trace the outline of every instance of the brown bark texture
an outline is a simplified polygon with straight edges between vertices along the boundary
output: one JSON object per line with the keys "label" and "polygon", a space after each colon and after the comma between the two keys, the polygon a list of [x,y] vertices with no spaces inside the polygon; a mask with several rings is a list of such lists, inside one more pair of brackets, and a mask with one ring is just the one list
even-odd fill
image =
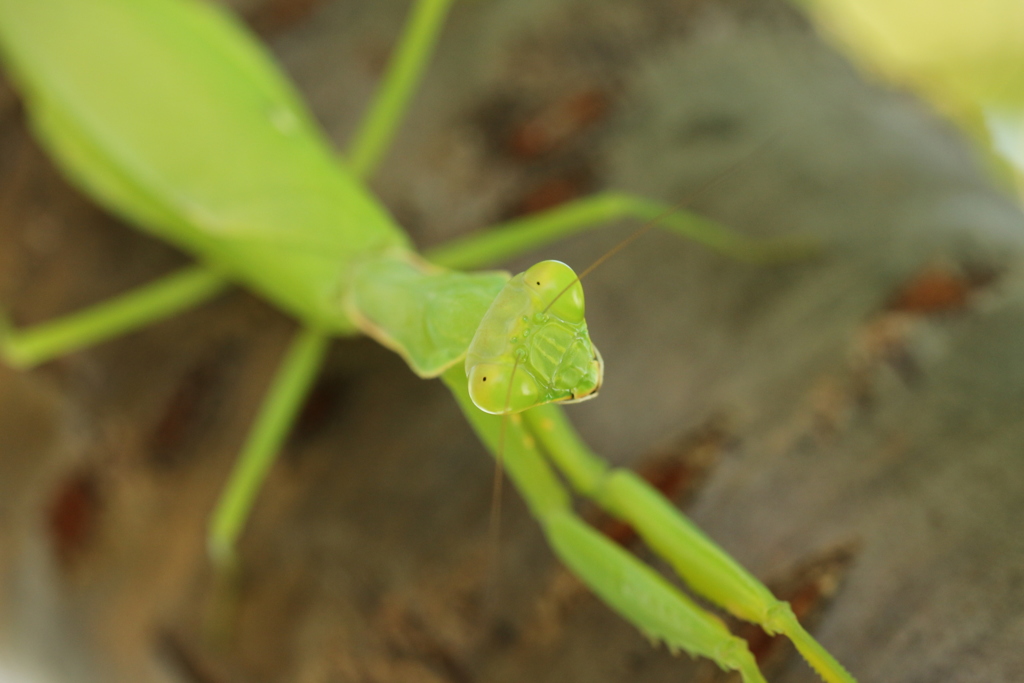
{"label": "brown bark texture", "polygon": [[[863,682],[1010,681],[1024,669],[1024,452],[1024,292],[1020,278],[1024,217],[958,132],[910,95],[869,83],[819,39],[793,8],[773,0],[491,0],[458,2],[407,121],[372,187],[419,245],[433,245],[474,228],[603,189],[621,189],[672,202],[691,195],[693,208],[753,237],[814,236],[821,253],[770,268],[742,263],[654,231],[587,278],[588,320],[608,367],[601,398],[568,410],[584,436],[610,461],[641,470],[663,487],[707,533],[808,617],[815,635]],[[711,664],[657,650],[559,568],[515,493],[505,496],[499,570],[488,569],[487,527],[493,465],[439,382],[418,381],[394,355],[365,339],[340,340],[257,504],[241,546],[243,564],[230,631],[211,642],[202,628],[216,589],[204,554],[204,524],[295,323],[240,289],[189,312],[26,373],[0,369],[0,668],[29,680],[218,683],[252,682],[729,681]],[[29,325],[80,309],[179,268],[189,257],[141,235],[70,188],[30,138],[16,93],[5,83],[0,90],[0,302],[18,325]],[[340,149],[367,105],[408,6],[405,1],[256,0],[235,5],[275,51]],[[629,233],[626,222],[558,243],[506,266],[514,270],[544,256],[584,267]],[[788,646],[735,623],[759,654],[770,682],[817,680]],[[625,531],[582,506],[583,513],[646,557]],[[739,160],[741,165],[708,188],[705,183]]]}

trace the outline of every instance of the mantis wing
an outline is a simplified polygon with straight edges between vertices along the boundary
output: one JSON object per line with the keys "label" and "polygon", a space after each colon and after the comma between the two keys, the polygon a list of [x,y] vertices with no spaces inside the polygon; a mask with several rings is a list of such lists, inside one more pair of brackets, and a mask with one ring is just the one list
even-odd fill
{"label": "mantis wing", "polygon": [[113,209],[156,235],[221,268],[304,320],[343,332],[352,328],[337,309],[338,288],[352,258],[369,250],[408,246],[407,239],[379,204],[330,153],[328,144],[277,68],[231,19],[204,2],[174,0],[0,0],[0,46],[26,96],[33,122],[45,144],[76,181]]}

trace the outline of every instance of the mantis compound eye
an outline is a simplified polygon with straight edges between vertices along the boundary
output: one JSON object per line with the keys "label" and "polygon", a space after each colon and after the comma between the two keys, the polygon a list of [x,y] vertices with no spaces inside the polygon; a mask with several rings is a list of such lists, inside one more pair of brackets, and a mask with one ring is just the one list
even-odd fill
{"label": "mantis compound eye", "polygon": [[533,378],[520,367],[513,373],[514,364],[478,363],[470,369],[468,377],[470,397],[478,408],[485,412],[493,414],[513,413],[525,410],[538,404],[540,399],[540,390]]}
{"label": "mantis compound eye", "polygon": [[538,294],[548,314],[570,323],[583,323],[585,310],[583,288],[575,272],[567,265],[559,261],[549,260],[538,263],[523,273],[523,280],[526,286]]}

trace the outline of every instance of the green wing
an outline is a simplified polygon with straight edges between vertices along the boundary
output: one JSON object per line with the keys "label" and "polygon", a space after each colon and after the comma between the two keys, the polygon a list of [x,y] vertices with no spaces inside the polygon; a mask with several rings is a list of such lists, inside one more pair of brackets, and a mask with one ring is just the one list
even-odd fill
{"label": "green wing", "polygon": [[23,94],[38,135],[75,182],[107,206],[155,234],[220,267],[301,318],[337,329],[346,323],[334,320],[338,285],[351,259],[364,252],[407,246],[409,242],[383,208],[341,165],[284,77],[258,43],[233,19],[206,2],[183,0],[0,0],[0,49]]}

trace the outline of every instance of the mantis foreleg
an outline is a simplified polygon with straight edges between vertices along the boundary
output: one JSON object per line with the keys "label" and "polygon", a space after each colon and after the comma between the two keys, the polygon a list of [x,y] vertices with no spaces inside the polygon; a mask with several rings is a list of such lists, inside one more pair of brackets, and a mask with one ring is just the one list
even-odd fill
{"label": "mantis foreleg", "polygon": [[649,546],[669,562],[694,591],[740,618],[760,625],[770,634],[780,633],[789,637],[804,657],[828,683],[855,683],[853,679],[837,661],[803,629],[788,604],[775,598],[767,588],[709,539],[656,490],[631,471],[610,467],[584,444],[557,406],[547,405],[524,412],[523,417],[531,434],[537,438],[556,465],[579,492],[594,500],[607,511],[632,525]]}
{"label": "mantis foreleg", "polygon": [[[542,527],[555,553],[585,583],[615,610],[653,640],[663,641],[673,651],[684,650],[693,655],[711,658],[724,669],[738,671],[745,683],[764,683],[764,679],[744,641],[730,633],[720,620],[700,608],[652,569],[583,522],[573,511],[569,496],[540,453],[537,442],[530,434],[519,414],[508,418],[502,452],[504,467]],[[502,417],[484,413],[476,408],[470,399],[462,368],[457,367],[445,373],[444,379],[476,432],[493,453],[498,449]]]}

